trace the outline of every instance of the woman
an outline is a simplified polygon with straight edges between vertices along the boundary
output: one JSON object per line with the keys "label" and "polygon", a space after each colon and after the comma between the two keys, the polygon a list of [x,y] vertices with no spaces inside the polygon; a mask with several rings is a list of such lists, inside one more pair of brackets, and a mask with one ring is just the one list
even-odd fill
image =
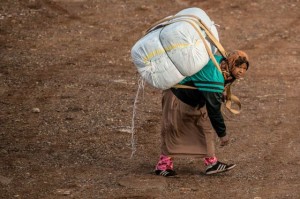
{"label": "woman", "polygon": [[195,87],[198,89],[178,88],[173,88],[163,91],[162,106],[161,152],[160,159],[156,166],[155,173],[166,177],[177,175],[174,170],[172,157],[177,156],[196,156],[204,157],[204,162],[207,167],[205,172],[207,175],[227,171],[232,169],[237,165],[223,163],[218,160],[215,153],[215,132],[220,140],[222,145],[228,144],[229,140],[221,110],[224,89],[236,79],[244,77],[245,73],[249,66],[248,57],[246,53],[242,51],[234,51],[225,58],[221,56],[215,55],[216,60],[220,65],[222,73],[215,66],[211,59],[204,68],[192,76],[186,78],[178,84]]}

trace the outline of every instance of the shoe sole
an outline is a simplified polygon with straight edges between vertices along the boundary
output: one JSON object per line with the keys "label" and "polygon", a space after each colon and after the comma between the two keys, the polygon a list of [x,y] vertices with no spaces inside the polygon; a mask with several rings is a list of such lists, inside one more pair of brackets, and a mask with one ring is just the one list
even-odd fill
{"label": "shoe sole", "polygon": [[226,169],[222,170],[217,170],[206,173],[204,174],[209,175],[219,173],[221,173],[232,170],[235,166],[236,167],[235,163],[234,165],[231,166]]}

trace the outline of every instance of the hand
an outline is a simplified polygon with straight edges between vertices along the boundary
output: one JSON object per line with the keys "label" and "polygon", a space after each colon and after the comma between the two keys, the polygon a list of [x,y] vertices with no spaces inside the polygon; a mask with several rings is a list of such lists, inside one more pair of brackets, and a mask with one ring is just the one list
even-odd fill
{"label": "hand", "polygon": [[227,99],[227,94],[225,90],[222,94],[222,102],[225,102]]}
{"label": "hand", "polygon": [[220,138],[221,144],[220,142],[220,146],[225,146],[229,144],[229,137],[230,136],[226,135],[225,136]]}

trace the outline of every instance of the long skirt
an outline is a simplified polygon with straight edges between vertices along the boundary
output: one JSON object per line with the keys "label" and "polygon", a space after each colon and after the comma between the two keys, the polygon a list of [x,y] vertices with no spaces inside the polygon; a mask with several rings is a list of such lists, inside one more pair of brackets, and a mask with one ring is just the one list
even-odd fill
{"label": "long skirt", "polygon": [[200,108],[198,107],[193,107],[182,102],[174,95],[170,89],[163,91],[162,106],[162,117],[161,140],[161,152],[163,155],[174,156],[187,156],[210,157],[215,157],[215,144],[216,134],[212,126],[205,106]]}

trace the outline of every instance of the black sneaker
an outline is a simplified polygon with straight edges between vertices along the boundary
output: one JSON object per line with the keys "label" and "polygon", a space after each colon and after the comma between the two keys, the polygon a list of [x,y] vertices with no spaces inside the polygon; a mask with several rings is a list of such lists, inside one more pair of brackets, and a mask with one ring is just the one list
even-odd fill
{"label": "black sneaker", "polygon": [[206,175],[215,174],[215,173],[219,173],[231,170],[232,169],[237,165],[234,164],[230,164],[228,165],[221,162],[217,161],[215,164],[211,165],[208,166],[205,172]]}
{"label": "black sneaker", "polygon": [[177,175],[177,173],[173,170],[168,169],[166,170],[155,170],[155,174],[158,175],[164,176],[165,177],[169,177]]}

